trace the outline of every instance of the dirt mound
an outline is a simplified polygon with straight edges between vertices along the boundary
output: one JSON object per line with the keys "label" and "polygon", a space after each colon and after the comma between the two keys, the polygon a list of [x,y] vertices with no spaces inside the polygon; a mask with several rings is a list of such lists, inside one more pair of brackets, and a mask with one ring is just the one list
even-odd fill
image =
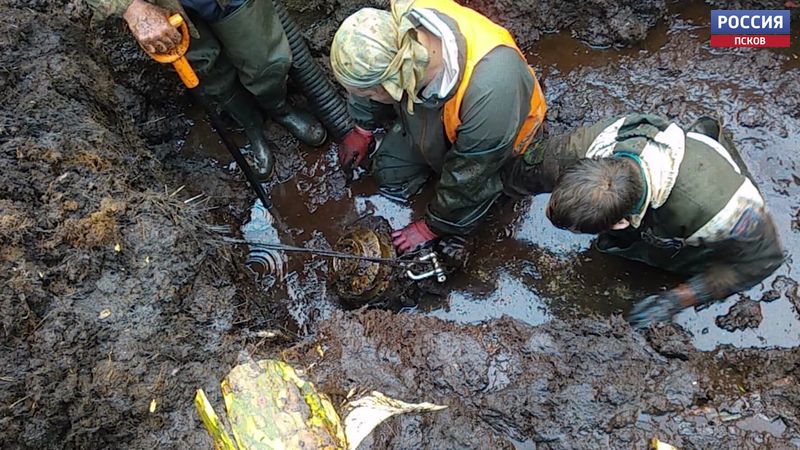
{"label": "dirt mound", "polygon": [[[264,314],[245,306],[254,302],[232,286],[242,283],[228,253],[207,242],[204,221],[210,220],[194,202],[185,203],[189,189],[177,193],[182,175],[171,171],[145,144],[144,136],[166,155],[170,139],[179,139],[180,120],[161,120],[162,133],[146,124],[170,111],[152,106],[140,93],[148,89],[132,66],[115,65],[127,77],[115,79],[104,52],[91,51],[96,42],[82,13],[64,14],[72,2],[26,2],[18,8],[0,5],[0,90],[4,93],[0,113],[0,255],[0,296],[2,345],[0,349],[0,448],[151,448],[181,442],[187,449],[207,446],[207,437],[196,425],[192,402],[194,388],[207,387],[210,393],[245,340],[233,324],[244,319],[258,325]],[[156,412],[147,411],[154,400]]]}
{"label": "dirt mound", "polygon": [[[641,335],[632,332],[622,319],[587,318],[568,322],[556,320],[535,328],[506,317],[479,325],[459,326],[433,318],[372,311],[358,314],[339,313],[321,327],[316,340],[287,352],[296,367],[309,367],[308,376],[336,400],[342,400],[350,390],[377,390],[408,401],[429,401],[450,406],[447,410],[428,415],[398,417],[378,430],[362,448],[425,448],[448,449],[481,448],[538,448],[561,449],[596,448],[643,448],[654,435],[681,448],[757,448],[767,444],[786,445],[800,437],[800,425],[794,403],[800,399],[794,371],[800,361],[800,352],[763,351],[699,353],[685,345],[681,357],[659,355]],[[680,341],[680,332],[653,332],[649,337],[657,348],[665,349],[664,340]],[[765,429],[753,430],[750,422],[757,422],[767,416]]]}
{"label": "dirt mound", "polygon": [[[577,2],[567,2],[551,0],[500,1],[469,0],[458,2],[479,11],[509,29],[523,48],[532,44],[543,34],[569,29],[573,35],[591,45],[600,47],[617,46],[628,46],[645,38],[648,30],[667,12],[665,0],[623,1],[597,0]],[[298,20],[310,26],[306,35],[314,49],[327,55],[333,34],[344,19],[361,7],[387,8],[389,1],[339,0],[320,0],[299,2],[290,0],[286,2],[287,6],[298,13]]]}

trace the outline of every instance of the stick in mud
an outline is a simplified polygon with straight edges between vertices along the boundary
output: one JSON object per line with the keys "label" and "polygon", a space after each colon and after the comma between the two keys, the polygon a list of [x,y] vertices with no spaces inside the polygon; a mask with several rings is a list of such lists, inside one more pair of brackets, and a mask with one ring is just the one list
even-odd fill
{"label": "stick in mud", "polygon": [[266,209],[273,210],[273,205],[262,185],[258,181],[249,164],[244,157],[238,147],[233,141],[219,115],[212,106],[207,104],[194,89],[187,89],[196,101],[203,106],[210,120],[212,126],[220,138],[222,142],[244,174],[247,180]]}
{"label": "stick in mud", "polygon": [[213,128],[220,138],[222,142],[244,174],[248,182],[263,205],[272,216],[275,224],[280,231],[286,236],[290,236],[288,229],[275,210],[273,203],[264,189],[263,185],[259,182],[252,169],[231,137],[221,118],[214,108],[202,99],[196,90],[186,87],[194,100],[203,106]]}

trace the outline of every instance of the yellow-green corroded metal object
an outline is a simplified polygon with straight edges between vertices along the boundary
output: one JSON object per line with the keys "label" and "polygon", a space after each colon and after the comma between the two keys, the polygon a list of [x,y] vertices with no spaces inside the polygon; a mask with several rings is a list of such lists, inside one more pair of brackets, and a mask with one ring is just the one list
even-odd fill
{"label": "yellow-green corroded metal object", "polygon": [[347,405],[348,415],[343,423],[327,396],[317,392],[313,384],[300,378],[292,367],[283,362],[274,360],[263,360],[258,363],[251,361],[235,367],[221,384],[226,411],[227,420],[234,437],[233,441],[201,389],[196,392],[195,403],[200,417],[213,440],[215,450],[236,450],[355,449],[371,430],[388,417],[405,412],[435,411],[446,407],[428,403],[410,404],[388,398],[376,391]]}

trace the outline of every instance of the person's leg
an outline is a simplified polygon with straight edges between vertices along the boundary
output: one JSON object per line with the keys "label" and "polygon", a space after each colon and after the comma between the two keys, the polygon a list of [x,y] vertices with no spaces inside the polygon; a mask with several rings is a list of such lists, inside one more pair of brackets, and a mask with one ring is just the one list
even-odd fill
{"label": "person's leg", "polygon": [[310,113],[296,109],[287,102],[287,76],[292,63],[292,56],[288,41],[271,0],[246,0],[241,6],[218,21],[211,23],[212,29],[223,45],[224,51],[236,69],[241,83],[255,98],[260,106],[277,122],[306,144],[314,146],[322,145],[326,137],[326,130]]}
{"label": "person's leg", "polygon": [[396,201],[406,202],[419,191],[430,176],[432,171],[422,156],[416,151],[403,133],[401,125],[397,123],[392,126],[386,134],[372,159],[372,174],[378,183],[381,194]]}
{"label": "person's leg", "polygon": [[198,88],[203,101],[217,105],[225,111],[243,127],[251,146],[251,150],[255,159],[255,167],[258,177],[264,180],[268,179],[274,166],[274,157],[263,131],[263,116],[251,95],[243,88],[238,79],[236,70],[222,51],[221,45],[208,25],[192,10],[186,10],[199,34],[199,38],[193,38],[186,56],[198,74],[201,82]]}

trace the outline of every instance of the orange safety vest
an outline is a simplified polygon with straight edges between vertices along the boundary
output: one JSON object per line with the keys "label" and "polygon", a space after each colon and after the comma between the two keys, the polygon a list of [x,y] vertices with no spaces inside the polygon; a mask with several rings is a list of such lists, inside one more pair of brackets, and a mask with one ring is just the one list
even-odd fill
{"label": "orange safety vest", "polygon": [[[501,45],[515,49],[523,60],[527,60],[509,32],[476,11],[460,5],[451,0],[416,0],[412,7],[431,9],[435,10],[447,16],[456,22],[466,42],[466,59],[461,81],[454,96],[444,104],[443,120],[447,137],[451,144],[456,141],[458,127],[461,125],[460,108],[476,65],[492,50]],[[529,112],[522,125],[515,140],[514,149],[516,155],[522,155],[531,143],[543,121],[546,111],[546,102],[533,69],[529,67],[534,83]]]}

